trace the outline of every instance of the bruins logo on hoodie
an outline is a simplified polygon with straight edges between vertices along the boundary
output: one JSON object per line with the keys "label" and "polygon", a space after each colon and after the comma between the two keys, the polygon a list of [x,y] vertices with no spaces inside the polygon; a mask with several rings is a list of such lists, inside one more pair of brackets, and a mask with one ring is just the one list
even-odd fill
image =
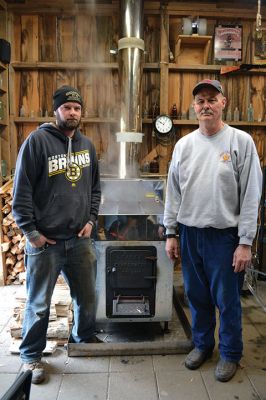
{"label": "bruins logo on hoodie", "polygon": [[54,155],[54,156],[48,158],[48,176],[51,177],[55,175],[64,173],[66,177],[70,182],[74,182],[80,179],[82,175],[82,169],[90,165],[90,156],[88,150],[84,150],[74,154],[71,154],[71,161],[68,165],[67,160],[67,154]]}

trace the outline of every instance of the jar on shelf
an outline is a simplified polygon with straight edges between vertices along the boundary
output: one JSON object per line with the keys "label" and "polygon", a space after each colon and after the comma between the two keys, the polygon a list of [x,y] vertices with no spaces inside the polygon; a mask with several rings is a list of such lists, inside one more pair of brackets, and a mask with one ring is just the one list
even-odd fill
{"label": "jar on shelf", "polygon": [[143,172],[148,173],[150,172],[150,165],[149,161],[145,161],[143,164],[142,169]]}
{"label": "jar on shelf", "polygon": [[150,164],[150,173],[159,173],[159,162],[155,159],[151,161]]}

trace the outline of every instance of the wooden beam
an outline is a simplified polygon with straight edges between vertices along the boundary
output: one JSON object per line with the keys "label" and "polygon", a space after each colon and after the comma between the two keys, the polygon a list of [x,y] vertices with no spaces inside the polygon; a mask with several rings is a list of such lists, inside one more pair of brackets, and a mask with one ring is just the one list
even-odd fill
{"label": "wooden beam", "polygon": [[98,69],[118,69],[118,63],[93,63],[61,62],[17,62],[15,61],[10,64],[16,70],[33,70],[37,69],[42,70],[77,70]]}
{"label": "wooden beam", "polygon": [[169,16],[163,11],[161,14],[161,34],[160,53],[161,57],[160,58],[160,114],[168,114],[168,75],[169,53]]}

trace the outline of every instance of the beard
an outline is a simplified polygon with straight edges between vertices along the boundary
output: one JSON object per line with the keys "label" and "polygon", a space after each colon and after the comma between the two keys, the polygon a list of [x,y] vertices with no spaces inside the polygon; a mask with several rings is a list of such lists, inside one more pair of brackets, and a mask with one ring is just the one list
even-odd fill
{"label": "beard", "polygon": [[65,120],[61,119],[59,114],[56,110],[56,123],[59,129],[63,131],[67,131],[77,129],[80,124],[81,118],[79,119],[69,119]]}

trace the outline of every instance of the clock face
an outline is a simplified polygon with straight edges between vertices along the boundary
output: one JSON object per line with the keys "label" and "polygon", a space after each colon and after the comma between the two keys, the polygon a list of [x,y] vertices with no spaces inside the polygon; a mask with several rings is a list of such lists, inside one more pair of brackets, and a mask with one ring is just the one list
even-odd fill
{"label": "clock face", "polygon": [[158,116],[155,122],[155,126],[156,130],[160,133],[164,133],[165,134],[170,132],[173,126],[173,123],[170,117],[166,115],[160,115],[162,116]]}

